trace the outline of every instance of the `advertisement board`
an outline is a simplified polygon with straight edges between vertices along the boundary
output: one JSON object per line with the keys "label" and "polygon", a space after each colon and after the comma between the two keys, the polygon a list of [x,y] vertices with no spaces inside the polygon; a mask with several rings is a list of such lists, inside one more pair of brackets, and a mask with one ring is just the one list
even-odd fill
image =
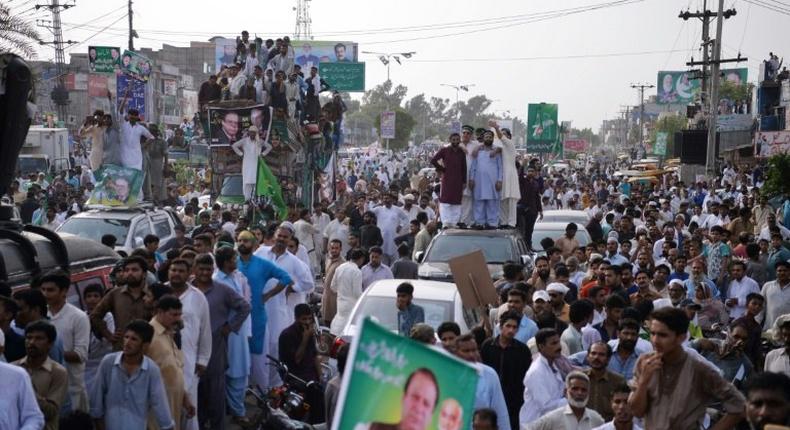
{"label": "advertisement board", "polygon": [[314,66],[319,68],[319,72],[321,72],[320,63],[358,62],[358,47],[357,43],[345,41],[320,41],[309,40],[305,41],[291,41],[295,54],[295,64],[299,64],[306,75],[309,73],[309,69]]}
{"label": "advertisement board", "polygon": [[381,120],[380,124],[381,132],[381,139],[394,139],[396,135],[396,112],[392,111],[386,111],[381,113]]}
{"label": "advertisement board", "polygon": [[687,104],[693,102],[699,93],[701,84],[700,79],[695,79],[694,73],[683,71],[659,71],[657,81],[657,104]]}
{"label": "advertisement board", "polygon": [[89,70],[93,73],[102,73],[111,74],[120,72],[120,48],[116,47],[94,46],[89,46]]}
{"label": "advertisement board", "polygon": [[562,147],[558,145],[559,137],[558,104],[539,103],[539,104],[528,104],[527,141],[527,149],[529,153],[547,153],[558,152]]}
{"label": "advertisement board", "polygon": [[152,71],[152,61],[144,56],[132,51],[125,50],[121,58],[121,71],[126,74],[130,75],[136,79],[144,82],[148,80]]}
{"label": "advertisement board", "polygon": [[115,99],[119,106],[127,94],[127,89],[129,89],[126,107],[127,109],[137,109],[140,115],[140,119],[144,121],[146,112],[145,105],[145,82],[135,79],[131,76],[122,74],[117,76],[116,85],[117,97]]}
{"label": "advertisement board", "polygon": [[329,86],[331,90],[346,92],[365,92],[365,63],[339,62],[334,63],[320,63],[320,72],[321,76]]}
{"label": "advertisement board", "polygon": [[209,120],[210,146],[228,146],[244,137],[245,132],[251,125],[255,125],[261,133],[269,128],[269,109],[263,105],[257,105],[241,108],[221,108],[213,107],[209,108]]}

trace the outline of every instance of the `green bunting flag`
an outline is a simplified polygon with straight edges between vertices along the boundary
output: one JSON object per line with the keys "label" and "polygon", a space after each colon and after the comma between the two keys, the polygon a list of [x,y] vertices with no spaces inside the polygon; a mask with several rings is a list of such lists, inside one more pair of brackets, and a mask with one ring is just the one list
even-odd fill
{"label": "green bunting flag", "polygon": [[265,196],[270,198],[272,206],[276,208],[279,220],[285,220],[288,213],[288,209],[282,196],[282,191],[278,181],[262,157],[258,157],[258,161],[256,191],[256,196]]}

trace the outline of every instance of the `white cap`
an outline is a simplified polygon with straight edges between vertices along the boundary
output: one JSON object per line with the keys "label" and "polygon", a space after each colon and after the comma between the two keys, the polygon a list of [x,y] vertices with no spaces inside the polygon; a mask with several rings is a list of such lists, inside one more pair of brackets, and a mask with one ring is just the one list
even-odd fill
{"label": "white cap", "polygon": [[550,301],[550,297],[546,290],[538,290],[533,293],[532,299],[533,303],[538,300],[542,300],[546,302]]}
{"label": "white cap", "polygon": [[569,291],[569,288],[565,285],[561,283],[557,282],[553,282],[548,285],[546,290],[549,292],[557,292],[564,295],[565,294]]}

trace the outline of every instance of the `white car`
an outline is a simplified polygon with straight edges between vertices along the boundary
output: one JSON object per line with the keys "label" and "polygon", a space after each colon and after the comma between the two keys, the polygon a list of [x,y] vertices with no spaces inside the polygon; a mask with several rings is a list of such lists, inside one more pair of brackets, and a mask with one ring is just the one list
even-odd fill
{"label": "white car", "polygon": [[585,225],[589,222],[589,216],[586,211],[576,210],[547,210],[543,212],[543,218],[539,221],[544,222],[561,222],[568,223],[573,222],[578,224]]}
{"label": "white car", "polygon": [[342,331],[340,336],[344,341],[348,341],[357,334],[360,325],[365,316],[370,316],[374,321],[392,331],[397,332],[396,288],[403,282],[408,282],[414,286],[414,294],[413,303],[424,308],[425,322],[435,329],[444,321],[454,321],[460,326],[462,334],[468,332],[475,322],[465,320],[460,293],[454,283],[424,280],[391,279],[376,281],[365,290],[353,309],[348,322]]}
{"label": "white car", "polygon": [[[533,250],[542,253],[545,251],[540,244],[541,239],[548,237],[556,241],[560,237],[564,235],[568,222],[549,222],[541,220],[537,222],[534,227],[532,238],[532,246]],[[586,246],[591,243],[592,240],[584,225],[576,222],[578,230],[575,236],[580,246]]]}

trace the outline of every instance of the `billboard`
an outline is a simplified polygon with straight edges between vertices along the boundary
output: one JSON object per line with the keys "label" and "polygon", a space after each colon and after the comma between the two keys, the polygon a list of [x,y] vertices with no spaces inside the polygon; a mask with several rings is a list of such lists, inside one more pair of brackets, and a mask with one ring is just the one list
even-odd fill
{"label": "billboard", "polygon": [[568,138],[563,141],[563,147],[564,153],[567,157],[569,153],[581,153],[587,151],[588,147],[589,147],[587,139],[575,138]]}
{"label": "billboard", "polygon": [[125,50],[121,59],[121,71],[125,74],[129,75],[140,81],[146,81],[148,80],[152,70],[152,61],[146,57],[131,51]]}
{"label": "billboard", "polygon": [[[372,429],[413,429],[440,430],[471,429],[478,378],[477,368],[451,355],[392,332],[390,328],[374,323],[369,317],[363,321],[359,335],[354,338],[341,385],[337,408],[331,428],[339,430]],[[394,320],[387,319],[394,329]]]}
{"label": "billboard", "polygon": [[116,47],[89,46],[89,70],[93,73],[108,73],[108,74],[120,72],[120,48]]}
{"label": "billboard", "polygon": [[221,108],[213,107],[209,108],[209,132],[211,137],[210,142],[210,146],[228,146],[243,138],[247,129],[252,125],[256,126],[262,136],[264,131],[269,129],[269,109],[263,105],[255,105],[242,108]]}
{"label": "billboard", "polygon": [[539,103],[539,104],[528,104],[527,127],[527,150],[531,153],[547,153],[556,152],[560,149],[558,144],[559,138],[558,105],[556,104]]}
{"label": "billboard", "polygon": [[323,78],[332,90],[347,92],[365,92],[365,63],[339,62],[334,63],[321,63],[320,70],[321,77]]}
{"label": "billboard", "polygon": [[394,139],[396,135],[395,125],[396,123],[396,112],[392,111],[386,111],[381,113],[380,123],[381,135],[381,139]]}
{"label": "billboard", "polygon": [[116,100],[119,107],[127,93],[127,89],[129,89],[126,107],[127,109],[137,109],[140,115],[140,119],[144,121],[146,112],[145,105],[145,82],[134,78],[128,75],[123,74],[117,76],[116,94],[117,94]]}
{"label": "billboard", "polygon": [[659,71],[657,82],[657,104],[687,104],[693,102],[700,92],[701,83],[700,79],[695,79],[693,72],[679,71]]}
{"label": "billboard", "polygon": [[313,66],[318,67],[320,72],[320,63],[358,62],[358,44],[353,42],[321,41],[308,40],[306,41],[292,41],[291,43],[295,52],[295,64],[299,64],[306,75],[309,73],[309,68]]}
{"label": "billboard", "polygon": [[755,157],[769,157],[777,154],[790,152],[790,131],[771,131],[769,132],[756,132],[754,140],[754,153]]}
{"label": "billboard", "polygon": [[734,69],[720,69],[722,79],[735,84],[741,85],[747,83],[748,73],[748,68],[736,68]]}
{"label": "billboard", "polygon": [[668,136],[668,132],[656,132],[656,139],[655,144],[652,149],[652,154],[660,156],[665,156],[666,152]]}

